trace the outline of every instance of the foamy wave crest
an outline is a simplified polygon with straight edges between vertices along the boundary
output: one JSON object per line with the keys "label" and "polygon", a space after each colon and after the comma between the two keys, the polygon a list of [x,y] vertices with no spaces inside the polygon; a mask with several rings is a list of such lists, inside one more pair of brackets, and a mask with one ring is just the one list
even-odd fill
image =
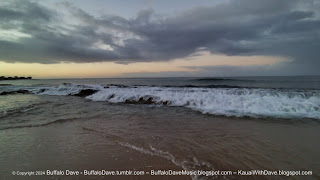
{"label": "foamy wave crest", "polygon": [[4,89],[5,94],[14,94],[20,90],[25,90],[31,93],[41,95],[72,95],[85,97],[94,101],[106,101],[112,103],[150,104],[156,104],[172,106],[186,107],[204,113],[219,115],[242,117],[242,116],[261,117],[292,118],[305,118],[320,119],[320,90],[288,90],[282,89],[228,88],[211,88],[189,87],[172,87],[124,86],[111,85],[107,86],[97,85],[81,85],[68,83],[64,83],[56,87],[12,87]]}
{"label": "foamy wave crest", "polygon": [[131,87],[126,88],[112,87],[111,88],[103,89],[92,95],[85,97],[94,101],[106,101],[111,103],[115,103],[162,104],[173,106],[177,106],[186,107],[205,113],[220,115],[242,117],[240,116],[263,117],[292,118],[307,118],[320,119],[320,91],[318,90],[301,91],[293,90],[265,89],[257,89],[235,88],[231,89],[189,88],[177,88],[155,87]]}

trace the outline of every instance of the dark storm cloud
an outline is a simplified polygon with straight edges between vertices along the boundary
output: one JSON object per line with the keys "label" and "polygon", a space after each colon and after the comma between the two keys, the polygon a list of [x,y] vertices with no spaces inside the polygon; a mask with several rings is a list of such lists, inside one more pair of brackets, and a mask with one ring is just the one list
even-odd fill
{"label": "dark storm cloud", "polygon": [[[57,10],[49,9],[33,2],[25,1],[10,1],[0,5],[0,29],[15,30],[31,36],[21,38],[15,41],[0,40],[0,57],[2,61],[11,62],[26,62],[55,63],[63,61],[76,62],[88,62],[111,61],[122,63],[127,63],[141,61],[161,61],[186,57],[200,48],[206,48],[209,52],[230,55],[264,55],[283,56],[291,58],[295,64],[301,64],[305,67],[312,67],[319,64],[320,33],[319,4],[312,1],[279,0],[233,0],[213,6],[207,7],[195,7],[177,14],[168,16],[160,16],[150,9],[143,10],[137,13],[136,17],[130,19],[113,15],[97,17],[91,15],[69,3],[64,3],[64,6],[70,15],[70,19],[63,19],[67,17]],[[105,46],[110,48],[101,48]]]}

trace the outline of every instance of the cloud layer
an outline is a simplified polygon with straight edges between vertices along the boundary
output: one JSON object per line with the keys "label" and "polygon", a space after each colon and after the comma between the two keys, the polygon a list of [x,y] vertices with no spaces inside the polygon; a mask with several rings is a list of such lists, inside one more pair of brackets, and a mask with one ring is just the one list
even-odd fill
{"label": "cloud layer", "polygon": [[165,15],[159,15],[151,9],[144,9],[137,13],[136,17],[126,18],[115,15],[102,16],[98,17],[91,15],[69,3],[61,3],[56,7],[48,7],[35,2],[24,0],[17,0],[13,1],[3,1],[0,5],[0,61],[11,62],[47,63],[74,62],[78,63],[110,61],[120,63],[163,61],[179,58],[184,58],[200,49],[209,51],[214,54],[237,55],[260,55],[283,56],[292,59],[291,65],[308,69],[319,65],[320,33],[320,2],[309,0],[304,1],[292,0],[267,0],[231,0],[212,6],[188,9],[177,14]]}

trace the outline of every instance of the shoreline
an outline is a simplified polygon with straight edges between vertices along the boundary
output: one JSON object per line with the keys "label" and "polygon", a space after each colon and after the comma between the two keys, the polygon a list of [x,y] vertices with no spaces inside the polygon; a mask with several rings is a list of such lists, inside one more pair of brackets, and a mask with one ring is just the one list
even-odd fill
{"label": "shoreline", "polygon": [[[14,129],[0,130],[1,136],[5,135],[10,136],[17,140],[20,138],[25,139],[25,137],[32,138],[36,138],[34,142],[20,144],[21,148],[16,152],[7,152],[8,157],[0,156],[0,160],[4,158],[8,158],[6,165],[1,162],[0,169],[0,177],[11,179],[24,179],[24,176],[12,176],[11,171],[18,171],[23,172],[32,171],[66,171],[66,170],[83,172],[84,170],[91,171],[91,170],[98,171],[140,171],[149,172],[152,170],[169,170],[180,171],[184,169],[178,166],[164,158],[144,153],[131,148],[114,143],[110,143],[105,137],[87,131],[86,133],[82,132],[83,136],[86,136],[86,142],[79,138],[78,142],[72,142],[72,137],[76,134],[79,129],[71,123],[66,123],[32,128]],[[68,175],[50,174],[52,175],[30,176],[34,179],[58,178],[69,179],[95,179],[99,178],[118,179],[140,179],[144,180],[151,179],[166,179],[191,180],[191,176],[152,176],[148,174],[142,175],[117,176],[89,175]],[[52,153],[56,150],[60,151],[56,145],[73,146],[71,149],[65,149],[64,154],[56,153]],[[35,147],[35,151],[25,152],[25,149]],[[26,164],[21,161],[28,156],[33,159],[28,159]],[[61,131],[65,135],[56,135]],[[18,156],[18,158],[11,159],[12,156]],[[39,134],[35,137],[31,134]]]}
{"label": "shoreline", "polygon": [[[233,89],[179,88],[156,87],[152,84],[176,85],[177,81],[150,83],[145,83],[149,86],[132,88],[124,85],[137,84],[131,81],[122,81],[123,86],[105,85],[106,84],[119,84],[119,82],[104,80],[95,81],[79,80],[73,82],[51,81],[36,81],[20,81],[10,82],[10,86],[0,86],[3,95],[0,96],[0,179],[25,179],[21,176],[12,176],[13,171],[25,172],[38,170],[42,171],[51,170],[72,171],[95,170],[119,171],[132,170],[142,171],[161,170],[170,170],[233,171],[236,175],[220,176],[216,179],[269,179],[275,177],[265,176],[247,176],[237,175],[239,169],[246,173],[251,170],[286,171],[293,171],[304,170],[313,172],[312,176],[303,176],[309,179],[319,179],[320,145],[317,141],[320,137],[320,126],[319,119],[309,119],[311,110],[315,118],[319,117],[317,108],[320,91],[292,91]],[[119,179],[212,179],[213,175],[208,177],[174,176],[145,176],[108,176],[104,178]],[[32,176],[32,179],[60,178],[65,179],[98,179],[104,176],[53,176]],[[249,112],[259,112],[265,118],[256,118]],[[290,116],[300,112],[308,114],[300,114],[296,120]],[[279,111],[285,118],[277,118],[275,111]],[[278,179],[284,179],[288,176],[277,176]],[[190,80],[186,80],[183,84],[189,84]],[[232,114],[240,116],[227,116]],[[171,100],[171,104],[165,102]]]}
{"label": "shoreline", "polygon": [[[22,113],[21,115],[15,114],[4,117],[8,121],[13,118],[17,123],[30,119],[34,122],[44,123],[44,118],[54,122],[43,126],[23,128],[15,128],[0,130],[0,170],[0,177],[5,175],[10,179],[24,179],[10,174],[13,171],[48,170],[71,170],[75,171],[92,170],[142,170],[146,171],[155,170],[199,170],[210,171],[214,170],[231,171],[256,169],[277,170],[312,170],[314,175],[306,177],[310,179],[319,179],[318,163],[320,146],[314,142],[320,138],[319,123],[286,123],[248,118],[244,117],[240,118],[204,115],[183,107],[153,107],[146,105],[114,104],[89,101],[82,98],[71,96],[29,96],[41,101],[30,110]],[[191,179],[191,176],[106,176],[110,179]],[[32,176],[41,180],[49,177],[68,179],[94,179],[99,178],[103,176]],[[268,179],[270,176],[224,176],[228,179]],[[287,178],[286,176],[279,176],[279,180]],[[223,179],[224,175],[217,178]]]}
{"label": "shoreline", "polygon": [[2,80],[30,80],[33,78],[31,77],[17,77],[19,76],[9,77],[1,76],[0,78],[0,82]]}

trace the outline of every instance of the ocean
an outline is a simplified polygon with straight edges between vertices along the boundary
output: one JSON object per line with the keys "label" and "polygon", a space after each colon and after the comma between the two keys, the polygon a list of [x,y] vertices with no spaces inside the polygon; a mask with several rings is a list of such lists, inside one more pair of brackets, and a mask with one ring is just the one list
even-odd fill
{"label": "ocean", "polygon": [[[15,179],[20,177],[11,175],[12,171],[64,170],[69,169],[82,171],[87,169],[92,170],[175,170],[232,171],[232,175],[214,175],[152,176],[157,179],[261,179],[288,178],[284,175],[275,177],[265,175],[245,176],[237,174],[239,170],[302,171],[312,171],[312,175],[303,177],[309,179],[320,179],[320,76],[298,76],[296,77],[253,77],[197,78],[111,78],[89,79],[44,79],[0,81],[0,179]],[[100,175],[78,176],[77,179],[101,179]],[[150,175],[129,176],[133,179],[150,179]],[[63,179],[73,179],[76,177],[63,175]],[[61,178],[57,175],[49,176],[54,179]],[[35,178],[43,179],[45,177],[37,176]],[[114,176],[109,178],[120,179]],[[300,175],[292,178],[301,178]]]}

